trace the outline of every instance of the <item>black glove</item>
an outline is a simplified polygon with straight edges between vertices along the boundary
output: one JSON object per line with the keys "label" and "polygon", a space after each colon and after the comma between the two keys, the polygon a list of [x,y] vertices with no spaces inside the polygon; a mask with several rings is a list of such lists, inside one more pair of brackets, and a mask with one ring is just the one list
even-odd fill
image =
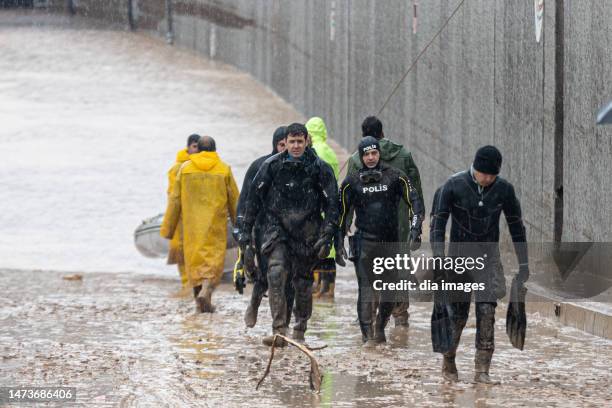
{"label": "black glove", "polygon": [[334,236],[334,247],[336,251],[335,261],[339,266],[345,267],[346,265],[345,259],[349,258],[348,257],[346,251],[344,247],[344,236],[339,228]]}
{"label": "black glove", "polygon": [[251,235],[250,233],[246,233],[245,230],[242,230],[238,231],[235,238],[238,243],[238,244],[243,251],[245,251],[247,246],[250,245],[251,241]]}
{"label": "black glove", "polygon": [[345,260],[349,258],[348,257],[343,243],[341,243],[336,249],[335,262],[339,265],[343,267],[347,266]]}
{"label": "black glove", "polygon": [[522,264],[524,265],[519,265],[519,269],[518,273],[516,277],[517,281],[524,283],[528,280],[530,275],[529,268],[528,264]]}
{"label": "black glove", "polygon": [[329,254],[331,250],[332,243],[332,239],[329,235],[325,234],[314,244],[313,250],[314,249],[319,259],[325,259]]}
{"label": "black glove", "polygon": [[410,251],[414,251],[418,250],[421,246],[421,232],[420,230],[416,228],[412,228],[410,231],[409,237],[410,243]]}

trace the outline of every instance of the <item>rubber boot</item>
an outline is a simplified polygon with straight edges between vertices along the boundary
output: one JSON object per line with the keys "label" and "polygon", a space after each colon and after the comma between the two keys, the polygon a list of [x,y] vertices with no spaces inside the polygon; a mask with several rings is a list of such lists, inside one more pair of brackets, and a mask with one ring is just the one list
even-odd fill
{"label": "rubber boot", "polygon": [[409,327],[409,313],[407,309],[407,306],[403,306],[404,304],[405,303],[401,303],[402,307],[401,313],[393,313],[394,320],[396,329],[397,328],[402,327],[406,328]]}
{"label": "rubber boot", "polygon": [[[379,312],[376,316],[374,332],[375,337],[374,339],[378,345],[379,344],[386,343],[385,329],[388,322],[389,317],[387,315],[386,319],[381,313],[382,312],[379,308]],[[382,307],[382,303],[379,307],[380,308]]]}
{"label": "rubber boot", "polygon": [[202,283],[202,287],[198,294],[196,298],[196,302],[198,306],[198,310],[202,313],[212,313],[215,311],[215,307],[212,304],[212,299],[211,301],[213,291],[213,287],[209,279],[204,279]]}
{"label": "rubber boot", "polygon": [[444,353],[443,356],[442,375],[445,380],[452,382],[458,382],[458,373],[457,368],[455,362],[455,353]]}
{"label": "rubber boot", "polygon": [[294,340],[298,342],[303,344],[305,341],[305,332],[295,329],[293,329],[292,338]]}
{"label": "rubber boot", "polygon": [[283,338],[277,337],[275,343],[274,341],[275,335],[276,334],[278,334],[285,335],[286,331],[284,328],[283,329],[275,330],[273,334],[269,336],[265,336],[262,340],[263,344],[269,347],[272,347],[273,343],[273,341],[275,346],[276,347],[286,347],[287,343]]}
{"label": "rubber boot", "polygon": [[365,330],[365,335],[362,335],[362,340],[364,340],[363,347],[363,348],[368,349],[375,348],[377,344],[374,338],[374,329],[372,325],[370,324],[365,324],[363,325],[362,325],[364,332]]}
{"label": "rubber boot", "polygon": [[382,344],[387,342],[385,333],[384,328],[381,329],[377,327],[376,330],[374,340],[376,343],[377,344]]}
{"label": "rubber boot", "polygon": [[248,328],[254,327],[257,321],[258,313],[259,308],[264,295],[264,293],[260,293],[257,287],[257,282],[253,288],[249,304],[245,312],[244,320],[245,324]]}
{"label": "rubber boot", "polygon": [[202,286],[200,285],[193,287],[193,293],[196,306],[196,312],[198,313],[202,313],[202,308],[201,310],[200,304],[198,300],[198,294],[200,293]]}
{"label": "rubber boot", "polygon": [[395,327],[400,328],[400,327],[404,328],[408,328],[409,326],[409,320],[408,322],[409,317],[407,313],[406,315],[402,315],[394,318],[395,323]]}
{"label": "rubber boot", "polygon": [[475,356],[475,372],[474,381],[477,383],[491,384],[495,383],[491,379],[489,375],[489,370],[493,352],[492,350],[477,350]]}
{"label": "rubber boot", "polygon": [[246,327],[250,328],[254,327],[257,321],[258,309],[258,305],[254,305],[253,299],[251,299],[251,301],[245,312],[244,320]]}
{"label": "rubber boot", "polygon": [[394,306],[392,313],[395,323],[395,328],[403,327],[407,328],[409,324],[409,311],[408,313],[409,306],[409,302],[407,298],[406,300],[401,302],[397,302]]}

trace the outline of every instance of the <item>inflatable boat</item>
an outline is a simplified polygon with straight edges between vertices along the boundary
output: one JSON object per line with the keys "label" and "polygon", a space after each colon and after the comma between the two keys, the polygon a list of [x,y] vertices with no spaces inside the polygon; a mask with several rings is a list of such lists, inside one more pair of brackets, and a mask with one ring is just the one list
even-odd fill
{"label": "inflatable boat", "polygon": [[[160,236],[160,230],[164,214],[162,213],[146,219],[134,230],[134,242],[137,249],[143,256],[150,258],[167,258],[169,250],[169,240],[165,239]],[[234,265],[237,258],[237,243],[233,237],[231,220],[228,217],[227,226],[227,249],[225,258],[224,271],[233,271]]]}

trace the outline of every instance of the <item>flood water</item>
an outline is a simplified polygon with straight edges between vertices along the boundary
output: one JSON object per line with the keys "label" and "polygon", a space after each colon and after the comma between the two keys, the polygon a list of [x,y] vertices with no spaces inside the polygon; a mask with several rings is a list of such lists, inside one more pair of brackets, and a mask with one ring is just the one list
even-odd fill
{"label": "flood water", "polygon": [[[138,33],[87,29],[84,21],[0,11],[0,184],[4,193],[0,202],[0,385],[77,386],[77,404],[85,406],[345,407],[354,406],[382,407],[395,406],[606,406],[610,398],[612,343],[540,318],[537,314],[530,315],[525,351],[512,349],[505,334],[505,305],[498,307],[495,354],[490,374],[502,383],[494,386],[472,384],[475,325],[472,313],[458,352],[459,384],[445,384],[440,377],[441,356],[432,353],[429,335],[430,303],[412,304],[409,330],[388,328],[388,344],[371,351],[362,350],[356,318],[356,284],[352,268],[339,269],[336,302],[316,302],[306,338],[309,345],[328,347],[314,352],[324,373],[321,393],[311,393],[308,383],[309,361],[294,347],[277,351],[269,377],[255,390],[269,358],[269,349],[261,345],[261,337],[269,332],[271,321],[265,298],[255,328],[246,330],[242,321],[250,289],[242,297],[225,284],[212,297],[218,311],[211,315],[195,314],[193,300],[180,292],[175,270],[159,260],[145,260],[133,249],[132,232],[141,220],[164,210],[167,169],[188,134],[195,132],[215,136],[220,156],[230,163],[239,182],[251,160],[269,151],[271,135],[276,126],[304,118],[245,74]],[[81,272],[82,280],[63,280],[63,276]]]}
{"label": "flood water", "polygon": [[[220,157],[231,166],[239,184],[252,160],[271,151],[272,133],[278,126],[302,119],[292,108],[247,75],[225,65],[211,62],[143,34],[85,28],[87,21],[0,11],[0,180],[4,193],[0,202],[0,267],[82,271],[168,273],[169,268],[157,260],[149,261],[134,250],[132,233],[143,219],[164,211],[166,206],[167,172],[189,135],[195,133],[214,136]],[[63,21],[72,22],[63,29]],[[41,25],[32,28],[32,21]]]}

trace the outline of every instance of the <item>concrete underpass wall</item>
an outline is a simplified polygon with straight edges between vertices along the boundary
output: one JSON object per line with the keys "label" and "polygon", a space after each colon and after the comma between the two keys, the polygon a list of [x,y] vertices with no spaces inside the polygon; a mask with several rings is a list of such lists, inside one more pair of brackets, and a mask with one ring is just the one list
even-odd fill
{"label": "concrete underpass wall", "polygon": [[[468,0],[403,83],[381,116],[387,137],[408,147],[420,168],[428,210],[434,190],[451,174],[468,167],[478,146],[488,143],[496,144],[504,154],[503,176],[512,182],[521,198],[530,241],[553,240],[555,228],[555,190],[562,185],[563,201],[556,201],[563,211],[556,222],[563,225],[563,241],[612,241],[612,127],[594,127],[595,111],[612,96],[610,81],[612,77],[612,13],[605,0],[547,2],[542,42],[535,42],[533,2],[524,0]],[[171,2],[171,25],[167,18],[166,0],[73,0],[75,12],[128,24],[128,8],[132,10],[132,26],[165,36],[170,26],[175,44],[187,47],[251,73],[307,116],[320,115],[326,120],[331,136],[352,151],[360,138],[360,122],[368,114],[376,114],[399,79],[457,6],[458,0],[429,0],[419,2],[418,34],[412,34],[412,2],[404,0],[319,0],[297,1],[265,0],[192,0]]]}

